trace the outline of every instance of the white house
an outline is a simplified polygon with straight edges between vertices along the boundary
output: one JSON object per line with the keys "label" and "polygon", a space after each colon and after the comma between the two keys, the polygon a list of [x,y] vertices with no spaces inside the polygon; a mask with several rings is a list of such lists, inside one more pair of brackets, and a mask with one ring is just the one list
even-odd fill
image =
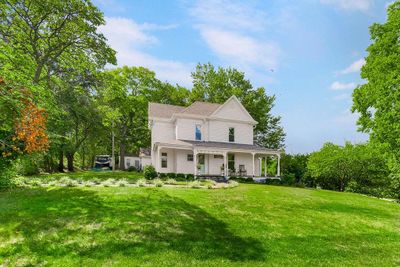
{"label": "white house", "polygon": [[178,173],[193,174],[197,176],[230,176],[235,175],[256,177],[271,175],[266,173],[266,167],[262,173],[261,162],[268,163],[261,159],[267,156],[274,156],[278,158],[277,172],[275,176],[280,176],[280,159],[281,151],[268,149],[253,144],[253,128],[257,123],[251,116],[236,97],[232,96],[223,104],[196,102],[187,107],[153,103],[149,103],[149,126],[151,130],[151,161],[157,172],[164,173]]}
{"label": "white house", "polygon": [[125,164],[125,169],[130,169],[128,168],[132,166],[134,167],[138,170],[142,170],[146,165],[150,165],[152,164],[151,157],[151,150],[149,149],[140,148],[139,154],[138,155],[130,154],[126,154],[124,158],[125,161],[124,166]]}

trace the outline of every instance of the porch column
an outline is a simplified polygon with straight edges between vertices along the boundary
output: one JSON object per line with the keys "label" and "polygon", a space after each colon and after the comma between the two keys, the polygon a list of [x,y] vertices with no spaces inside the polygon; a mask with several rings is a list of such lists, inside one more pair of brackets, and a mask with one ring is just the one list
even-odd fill
{"label": "porch column", "polygon": [[156,172],[160,172],[159,171],[161,168],[160,151],[161,149],[159,145],[157,148],[157,152],[156,165]]}
{"label": "porch column", "polygon": [[228,159],[227,152],[225,152],[224,155],[224,176],[227,177],[228,177]]}
{"label": "porch column", "polygon": [[255,174],[255,154],[256,153],[252,152],[252,175],[254,178]]}
{"label": "porch column", "polygon": [[277,156],[277,176],[280,177],[280,159],[281,157],[279,153]]}
{"label": "porch column", "polygon": [[193,153],[194,171],[194,177],[198,176],[197,175],[197,151],[194,150]]}
{"label": "porch column", "polygon": [[266,178],[267,176],[267,156],[263,157],[265,158],[264,169],[265,167],[264,172]]}

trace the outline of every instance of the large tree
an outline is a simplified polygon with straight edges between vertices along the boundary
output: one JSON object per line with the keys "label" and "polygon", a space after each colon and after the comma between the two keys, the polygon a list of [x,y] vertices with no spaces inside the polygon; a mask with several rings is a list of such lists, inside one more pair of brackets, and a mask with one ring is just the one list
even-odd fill
{"label": "large tree", "polygon": [[360,130],[370,134],[371,141],[381,144],[398,162],[400,158],[400,63],[400,1],[397,1],[389,6],[388,11],[387,21],[381,24],[377,23],[373,24],[370,28],[370,32],[372,43],[367,49],[368,55],[365,59],[366,63],[361,70],[361,77],[367,82],[359,86],[353,91],[353,112],[361,113],[358,122]]}
{"label": "large tree", "polygon": [[150,144],[150,134],[147,123],[147,115],[148,101],[170,104],[178,104],[182,105],[186,104],[190,92],[184,88],[159,81],[156,77],[154,72],[142,67],[128,67],[126,66],[116,69],[105,71],[102,79],[103,83],[99,91],[99,96],[101,104],[101,108],[104,115],[104,124],[115,132],[116,138],[119,145],[120,165],[120,169],[125,169],[124,160],[126,151],[138,151],[140,147],[148,147]]}
{"label": "large tree", "polygon": [[245,74],[233,68],[224,68],[220,67],[216,69],[212,64],[198,64],[194,73],[192,73],[193,83],[193,87],[190,100],[194,101],[198,100],[203,101],[207,101],[217,103],[222,103],[235,94],[255,120],[258,121],[255,130],[255,142],[262,146],[270,148],[283,148],[285,135],[283,129],[280,125],[280,117],[272,115],[271,111],[274,105],[275,96],[268,96],[264,87],[254,88],[249,80],[245,78]]}
{"label": "large tree", "polygon": [[[68,1],[58,0],[0,0],[0,37],[3,46],[11,47],[14,54],[18,54],[30,61],[30,67],[23,71],[30,71],[33,82],[37,83],[60,73],[69,71],[72,66],[76,69],[80,66],[87,68],[88,62],[93,66],[103,67],[108,62],[115,63],[115,53],[106,43],[105,37],[96,29],[105,23],[102,12],[88,0],[72,0]],[[13,61],[15,69],[22,70],[18,64],[19,58],[8,57]],[[8,51],[2,48],[1,51]]]}

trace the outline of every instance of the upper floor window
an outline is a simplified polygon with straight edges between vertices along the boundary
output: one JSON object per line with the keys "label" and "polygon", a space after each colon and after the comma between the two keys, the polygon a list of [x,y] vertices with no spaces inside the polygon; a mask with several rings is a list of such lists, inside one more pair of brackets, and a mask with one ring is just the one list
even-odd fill
{"label": "upper floor window", "polygon": [[193,154],[187,154],[187,161],[193,161]]}
{"label": "upper floor window", "polygon": [[235,142],[235,129],[232,127],[230,127],[229,130],[229,142]]}
{"label": "upper floor window", "polygon": [[195,126],[195,140],[200,140],[198,141],[202,140],[201,131],[201,125],[197,124]]}

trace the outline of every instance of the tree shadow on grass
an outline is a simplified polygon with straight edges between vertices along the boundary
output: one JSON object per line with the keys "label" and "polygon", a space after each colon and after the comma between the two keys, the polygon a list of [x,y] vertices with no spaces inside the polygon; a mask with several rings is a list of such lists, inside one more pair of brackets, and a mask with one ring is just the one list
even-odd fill
{"label": "tree shadow on grass", "polygon": [[0,252],[0,257],[13,257],[24,256],[28,253],[33,253],[39,258],[55,259],[67,256],[72,257],[96,259],[105,259],[110,258],[115,254],[120,254],[137,259],[143,259],[154,253],[159,253],[165,251],[174,251],[184,255],[188,260],[193,259],[199,260],[220,258],[238,262],[243,261],[263,261],[267,253],[259,241],[255,239],[240,237],[229,231],[227,224],[211,216],[205,211],[178,198],[172,197],[161,190],[153,189],[137,190],[130,194],[120,196],[106,195],[100,195],[95,191],[72,188],[61,188],[52,190],[40,189],[25,190],[13,195],[16,199],[7,201],[20,201],[18,208],[7,216],[0,216],[0,226],[15,225],[14,231],[22,235],[23,240],[12,245],[13,247]]}

